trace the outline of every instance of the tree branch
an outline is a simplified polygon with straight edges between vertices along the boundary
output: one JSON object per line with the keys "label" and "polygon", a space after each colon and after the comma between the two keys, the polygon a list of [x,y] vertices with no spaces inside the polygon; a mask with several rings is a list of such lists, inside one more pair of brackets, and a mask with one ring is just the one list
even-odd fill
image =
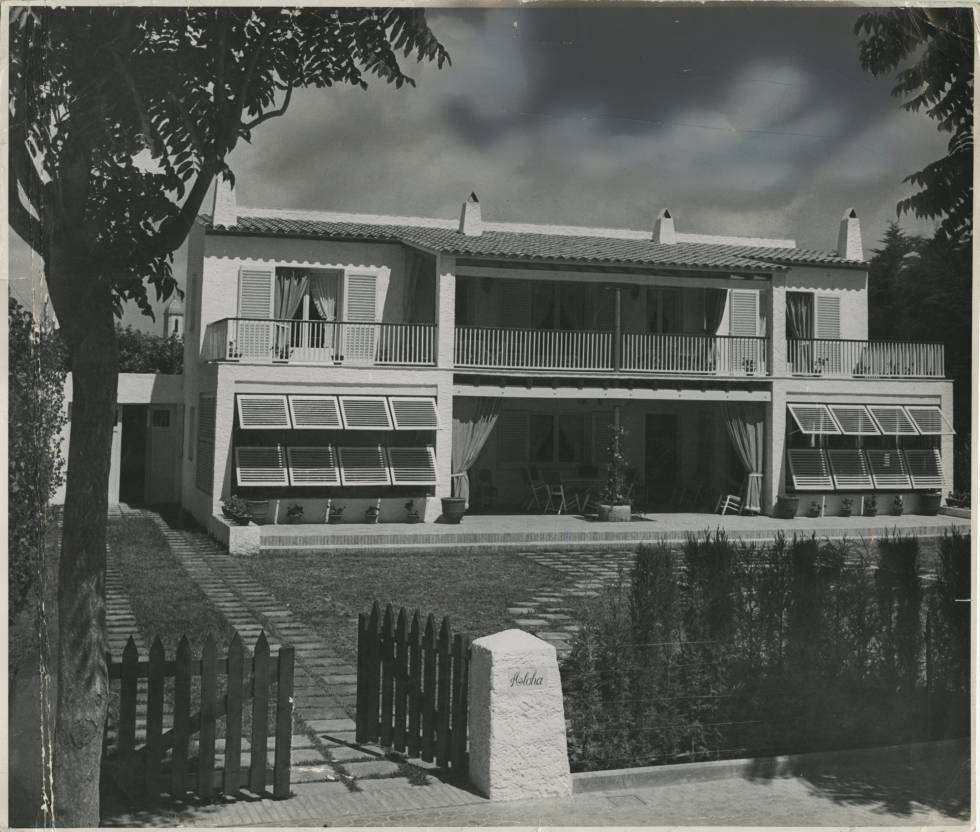
{"label": "tree branch", "polygon": [[112,54],[118,69],[123,78],[130,93],[140,122],[144,139],[148,149],[155,152],[157,143],[155,134],[143,101],[136,86],[135,80],[122,58],[116,51],[112,49]]}
{"label": "tree branch", "polygon": [[13,229],[37,254],[44,256],[44,231],[40,220],[28,211],[21,199],[18,184],[27,192],[27,188],[19,181],[19,175],[9,175],[8,180],[8,221]]}
{"label": "tree branch", "polygon": [[262,113],[250,122],[243,124],[240,131],[245,132],[250,131],[259,125],[273,118],[281,116],[285,113],[290,103],[293,86],[289,85],[286,89],[286,93],[282,104],[279,108]]}
{"label": "tree branch", "polygon": [[143,250],[149,256],[163,256],[172,252],[181,245],[192,227],[214,179],[217,168],[212,162],[205,161],[189,194],[176,217],[164,222],[157,233]]}

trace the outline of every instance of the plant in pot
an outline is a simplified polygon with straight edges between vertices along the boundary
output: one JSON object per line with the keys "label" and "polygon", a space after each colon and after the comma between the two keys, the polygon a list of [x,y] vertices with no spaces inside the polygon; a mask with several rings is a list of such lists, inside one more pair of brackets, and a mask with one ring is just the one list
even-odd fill
{"label": "plant in pot", "polygon": [[365,522],[373,524],[377,523],[380,513],[380,506],[376,504],[367,507],[365,514]]}
{"label": "plant in pot", "polygon": [[852,515],[853,502],[851,498],[845,496],[840,503],[839,515],[843,517],[848,517]]}
{"label": "plant in pot", "polygon": [[411,499],[404,504],[407,515],[407,523],[416,523],[420,522],[420,516],[418,511],[415,507],[415,499]]}
{"label": "plant in pot", "polygon": [[302,521],[304,514],[304,508],[299,504],[292,504],[287,511],[287,518],[290,523],[299,523]]}
{"label": "plant in pot", "polygon": [[597,504],[598,517],[599,521],[626,522],[631,519],[631,505],[629,501],[627,481],[628,475],[628,466],[622,446],[626,431],[619,425],[609,425],[610,438],[606,448],[606,476]]}
{"label": "plant in pot", "polygon": [[871,495],[864,500],[864,516],[873,517],[877,515],[877,499],[875,495]]}
{"label": "plant in pot", "polygon": [[816,500],[812,500],[807,513],[808,517],[815,518],[821,516],[821,507],[820,503]]}
{"label": "plant in pot", "polygon": [[892,507],[892,514],[896,516],[902,515],[904,511],[904,500],[903,495],[899,494],[894,496]]}
{"label": "plant in pot", "polygon": [[940,490],[933,490],[920,495],[920,506],[919,513],[928,516],[935,516],[938,514],[942,500],[942,496]]}
{"label": "plant in pot", "polygon": [[265,499],[263,500],[247,500],[246,502],[251,513],[251,518],[255,523],[260,525],[264,524],[268,521],[269,511],[269,500]]}
{"label": "plant in pot", "polygon": [[777,518],[786,519],[792,519],[796,517],[799,505],[799,495],[782,495],[777,498],[774,514]]}
{"label": "plant in pot", "polygon": [[244,499],[235,495],[232,495],[222,501],[222,511],[225,517],[240,525],[247,525],[252,518],[252,514],[248,504]]}
{"label": "plant in pot", "polygon": [[345,506],[341,505],[336,505],[330,504],[328,510],[328,524],[338,524],[342,522],[342,518]]}

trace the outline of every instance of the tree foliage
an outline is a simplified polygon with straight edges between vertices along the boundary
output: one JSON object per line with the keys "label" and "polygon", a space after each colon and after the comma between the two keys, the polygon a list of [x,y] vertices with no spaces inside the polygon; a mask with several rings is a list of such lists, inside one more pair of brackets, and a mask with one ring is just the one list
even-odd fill
{"label": "tree foliage", "polygon": [[130,326],[125,327],[117,326],[116,335],[119,348],[119,372],[144,373],[179,374],[183,372],[183,339],[178,336],[163,336],[138,330]]}
{"label": "tree foliage", "polygon": [[973,106],[974,44],[972,8],[921,8],[879,9],[861,14],[855,25],[855,33],[860,35],[860,60],[863,67],[875,75],[890,73],[907,63],[898,73],[893,94],[902,98],[902,108],[912,112],[923,111],[937,122],[938,130],[950,134],[946,156],[907,176],[904,180],[920,190],[898,203],[899,213],[910,213],[920,218],[940,219],[939,234],[955,242],[968,242],[972,235]]}
{"label": "tree foliage", "polygon": [[44,540],[49,521],[48,504],[62,480],[64,461],[61,455],[60,434],[65,423],[64,402],[64,355],[61,341],[43,321],[39,322],[14,299],[10,297],[8,311],[9,338],[8,471],[8,533],[9,621],[13,620],[32,598],[36,579],[43,571]]}

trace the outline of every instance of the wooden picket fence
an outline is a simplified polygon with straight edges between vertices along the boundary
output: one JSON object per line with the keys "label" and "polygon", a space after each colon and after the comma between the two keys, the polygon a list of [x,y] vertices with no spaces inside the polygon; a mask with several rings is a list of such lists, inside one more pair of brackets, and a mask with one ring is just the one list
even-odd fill
{"label": "wooden picket fence", "polygon": [[409,618],[406,608],[401,608],[396,617],[390,604],[382,615],[376,601],[370,614],[359,614],[357,679],[356,738],[359,743],[374,743],[459,773],[465,773],[468,765],[467,714],[470,637],[462,634],[453,635],[446,616],[437,631],[435,618],[430,613],[423,630],[418,610]]}
{"label": "wooden picket fence", "polygon": [[[109,685],[118,680],[118,718],[114,746],[108,743],[103,755],[103,767],[124,793],[152,801],[164,793],[181,800],[189,790],[204,802],[212,800],[218,791],[231,798],[244,789],[260,796],[271,782],[273,798],[289,797],[294,657],[294,647],[283,647],[272,657],[265,633],[259,635],[253,655],[249,657],[236,633],[225,656],[219,659],[214,638],[208,635],[199,658],[193,658],[187,637],[181,638],[174,659],[168,661],[160,637],[153,640],[148,660],[141,661],[133,638],[129,638],[119,662],[107,654]],[[251,708],[250,764],[242,767],[243,714],[250,700]],[[275,730],[274,767],[267,769],[270,705],[274,708]],[[173,725],[164,731],[164,709],[168,678],[172,679]],[[220,719],[225,718],[223,765],[216,765],[216,736]],[[200,709],[192,713],[192,679],[199,679]],[[137,744],[137,725],[145,725],[145,743]],[[276,686],[275,699],[270,702],[270,687]],[[145,694],[145,711],[137,713]],[[192,754],[196,736],[196,755]]]}

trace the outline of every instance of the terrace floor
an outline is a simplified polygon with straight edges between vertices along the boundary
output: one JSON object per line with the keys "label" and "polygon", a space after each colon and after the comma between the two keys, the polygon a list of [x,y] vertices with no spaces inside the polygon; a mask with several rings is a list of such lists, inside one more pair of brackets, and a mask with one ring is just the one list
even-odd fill
{"label": "terrace floor", "polygon": [[914,515],[865,517],[800,517],[790,520],[761,516],[725,515],[702,513],[666,513],[662,514],[635,514],[631,523],[603,523],[575,514],[553,515],[467,515],[459,525],[441,523],[325,524],[269,525],[261,526],[261,548],[265,551],[328,548],[332,551],[355,550],[359,551],[415,548],[445,548],[494,551],[515,548],[526,551],[537,549],[560,549],[632,548],[644,542],[683,540],[689,533],[723,530],[729,537],[747,540],[769,539],[779,533],[835,538],[872,539],[895,533],[914,534],[920,537],[935,537],[955,528],[965,533],[970,529],[971,520],[942,514],[935,516]]}

